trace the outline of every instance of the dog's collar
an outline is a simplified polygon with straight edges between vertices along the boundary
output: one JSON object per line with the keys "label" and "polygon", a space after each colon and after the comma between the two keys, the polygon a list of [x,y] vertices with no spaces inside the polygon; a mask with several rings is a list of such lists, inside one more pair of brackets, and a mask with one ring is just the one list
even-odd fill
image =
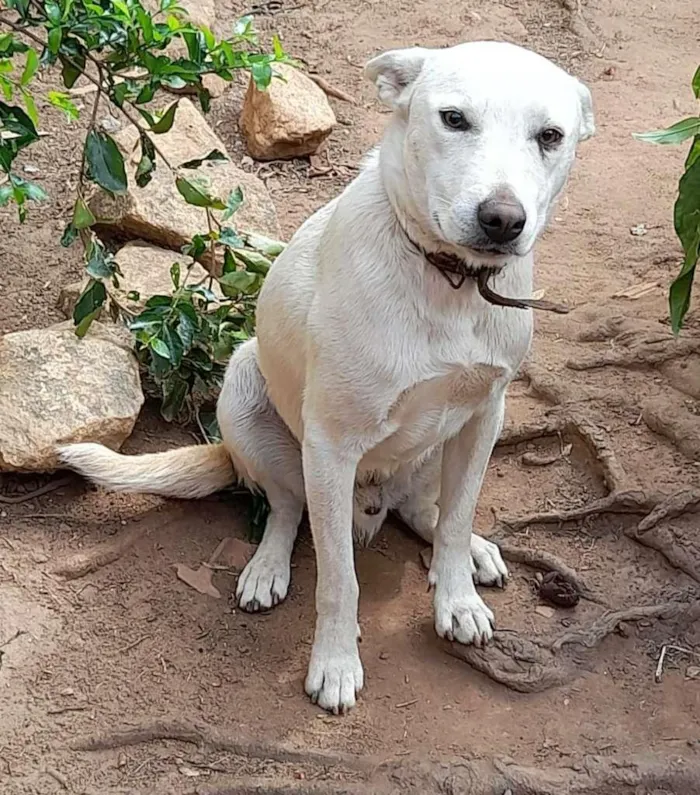
{"label": "dog's collar", "polygon": [[407,238],[411,245],[445,278],[452,288],[456,290],[460,289],[468,278],[474,280],[482,298],[493,305],[504,307],[524,309],[535,309],[562,314],[566,314],[570,311],[569,307],[551,302],[537,299],[517,299],[501,295],[493,291],[488,284],[489,279],[496,273],[496,269],[486,266],[474,267],[456,255],[443,252],[429,252],[413,240],[404,229]]}

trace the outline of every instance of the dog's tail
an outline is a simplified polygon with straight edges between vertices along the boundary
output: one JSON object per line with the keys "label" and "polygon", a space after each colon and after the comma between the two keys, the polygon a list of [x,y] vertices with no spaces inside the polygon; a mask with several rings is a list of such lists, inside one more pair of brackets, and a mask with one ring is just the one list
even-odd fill
{"label": "dog's tail", "polygon": [[60,447],[58,453],[60,461],[98,485],[112,491],[153,494],[184,499],[194,499],[207,496],[233,483],[238,478],[231,458],[223,444],[195,445],[160,453],[129,456],[117,453],[102,445],[94,443],[81,443]]}

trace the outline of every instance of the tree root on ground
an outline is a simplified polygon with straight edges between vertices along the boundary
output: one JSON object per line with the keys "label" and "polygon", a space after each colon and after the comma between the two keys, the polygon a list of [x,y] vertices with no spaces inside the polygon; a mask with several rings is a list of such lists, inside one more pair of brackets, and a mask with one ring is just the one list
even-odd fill
{"label": "tree root on ground", "polygon": [[[700,756],[688,749],[683,756],[675,753],[666,757],[645,753],[636,757],[588,755],[565,767],[536,767],[518,764],[510,758],[476,759],[461,757],[441,762],[403,757],[383,760],[376,756],[353,756],[319,751],[283,748],[229,735],[212,726],[157,721],[143,724],[138,730],[131,728],[73,743],[72,748],[80,750],[97,750],[159,740],[175,740],[200,745],[203,752],[227,750],[238,756],[267,759],[305,765],[309,773],[300,778],[298,768],[287,775],[241,776],[215,771],[206,783],[197,784],[193,791],[199,795],[357,795],[369,793],[373,795],[446,795],[450,793],[468,793],[472,795],[563,795],[633,795],[661,788],[679,795],[690,795],[700,790]],[[151,786],[147,795],[165,795],[165,791]],[[337,765],[356,772],[344,775]]]}
{"label": "tree root on ground", "polygon": [[147,531],[143,522],[126,529],[121,529],[111,538],[85,550],[73,554],[56,563],[53,567],[53,573],[70,580],[82,577],[116,561],[126,553]]}
{"label": "tree root on ground", "polygon": [[339,753],[300,750],[273,743],[259,742],[246,738],[241,738],[200,722],[190,722],[177,719],[162,719],[129,726],[122,729],[97,733],[75,739],[70,742],[70,747],[77,751],[93,751],[122,748],[145,743],[165,740],[178,741],[228,752],[242,757],[271,760],[282,763],[306,763],[324,766],[340,766],[353,770],[368,770],[377,762],[368,762],[362,757]]}
{"label": "tree root on ground", "polygon": [[[490,539],[499,545],[506,559],[557,572],[575,586],[583,597],[596,598],[574,570],[546,552],[522,548],[512,542],[518,534],[535,526],[545,526],[559,530],[594,517],[613,514],[639,517],[631,525],[627,521],[623,532],[631,540],[657,551],[673,566],[700,583],[700,551],[687,540],[679,539],[667,522],[682,515],[700,511],[700,490],[686,489],[670,496],[651,493],[633,487],[604,431],[575,408],[563,407],[542,422],[508,429],[499,443],[511,445],[561,433],[577,434],[596,458],[609,491],[608,495],[577,508],[536,513],[517,519],[497,521]],[[493,643],[483,649],[453,643],[446,646],[449,654],[465,661],[494,680],[516,691],[528,693],[538,692],[570,682],[584,669],[591,655],[584,650],[595,648],[622,623],[643,620],[679,620],[686,625],[700,618],[700,599],[688,602],[679,601],[615,611],[608,610],[588,626],[569,631],[557,638],[527,638],[512,632],[496,632]],[[527,372],[532,384],[541,387],[542,373]],[[557,399],[562,394],[547,381],[545,390]]]}
{"label": "tree root on ground", "polygon": [[[591,655],[582,650],[596,648],[606,637],[615,632],[622,623],[644,620],[678,620],[687,625],[700,618],[700,600],[691,602],[670,602],[658,605],[640,606],[618,611],[606,611],[589,626],[570,631],[552,639],[537,638],[530,639],[515,632],[495,631],[493,642],[484,648],[453,643],[445,644],[448,654],[466,662],[495,681],[521,693],[536,693],[571,682],[587,669]],[[561,652],[565,646],[577,646],[582,648]]]}
{"label": "tree root on ground", "polygon": [[700,352],[700,338],[695,337],[683,338],[676,338],[670,334],[651,334],[639,341],[638,336],[633,339],[619,339],[615,338],[614,342],[619,342],[620,346],[601,353],[567,361],[566,366],[570,369],[579,371],[612,367],[632,369],[637,368],[654,367],[676,358],[683,358]]}

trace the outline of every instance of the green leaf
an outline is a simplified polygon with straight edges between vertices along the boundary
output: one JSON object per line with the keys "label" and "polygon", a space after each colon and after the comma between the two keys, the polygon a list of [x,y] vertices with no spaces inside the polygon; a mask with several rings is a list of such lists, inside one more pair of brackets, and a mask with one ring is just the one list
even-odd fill
{"label": "green leaf", "polygon": [[74,206],[72,222],[67,229],[71,227],[75,230],[81,230],[92,226],[97,220],[83,199],[79,197],[76,201]]}
{"label": "green leaf", "polygon": [[110,194],[123,194],[127,188],[127,181],[123,157],[115,141],[106,133],[99,131],[91,130],[86,138],[85,151],[89,177]]}
{"label": "green leaf", "polygon": [[82,51],[78,53],[71,53],[70,57],[62,54],[58,56],[62,65],[62,69],[61,73],[64,86],[69,89],[73,87],[77,80],[85,71],[86,57]]}
{"label": "green leaf", "polygon": [[692,84],[692,88],[696,99],[700,99],[700,67],[699,65],[693,77]]}
{"label": "green leaf", "polygon": [[137,166],[135,177],[136,182],[139,187],[144,187],[151,181],[153,173],[156,167],[156,154],[154,145],[149,136],[145,132],[140,132],[141,150],[141,157]]}
{"label": "green leaf", "polygon": [[39,66],[39,58],[35,50],[29,49],[26,55],[26,62],[20,81],[20,85],[25,88],[31,81],[38,70]]}
{"label": "green leaf", "polygon": [[236,249],[235,254],[238,259],[242,261],[248,271],[261,275],[266,275],[272,265],[271,261],[264,256],[259,252],[254,250]]}
{"label": "green leaf", "polygon": [[697,135],[694,139],[685,162],[684,167],[686,171],[700,158],[700,135]]}
{"label": "green leaf", "polygon": [[106,279],[110,278],[114,275],[115,269],[114,263],[111,261],[111,257],[106,251],[103,245],[100,241],[93,237],[88,248],[88,259],[86,267],[87,273],[94,279]]}
{"label": "green leaf", "polygon": [[272,69],[269,63],[265,61],[260,62],[255,62],[251,64],[251,70],[252,78],[257,88],[262,91],[266,90],[269,86],[271,82],[273,74]]}
{"label": "green leaf", "polygon": [[161,339],[157,337],[153,337],[149,343],[149,347],[161,357],[169,361],[170,361],[170,351],[166,343]]}
{"label": "green leaf", "polygon": [[73,320],[76,327],[76,334],[81,337],[85,335],[91,324],[103,306],[107,297],[107,293],[105,285],[100,281],[91,279],[75,305],[73,312]]}
{"label": "green leaf", "polygon": [[171,266],[170,271],[171,280],[175,289],[178,289],[180,285],[181,270],[179,262],[173,262]]}
{"label": "green leaf", "polygon": [[67,248],[71,246],[73,242],[77,239],[79,232],[77,228],[71,223],[67,224],[62,234],[60,242],[61,246]]}
{"label": "green leaf", "polygon": [[661,144],[678,144],[700,133],[700,117],[689,117],[663,130],[658,130],[645,133],[633,134],[633,137],[639,140]]}
{"label": "green leaf", "polygon": [[206,193],[203,189],[182,177],[176,177],[176,185],[177,189],[188,204],[195,206],[207,208],[211,208],[215,206],[215,199]]}
{"label": "green leaf", "polygon": [[678,196],[674,208],[674,224],[677,235],[683,247],[685,255],[684,262],[680,272],[672,284],[669,293],[670,314],[673,331],[677,334],[681,329],[685,315],[689,309],[695,270],[700,252],[700,157],[688,169],[680,179]]}
{"label": "green leaf", "polygon": [[50,30],[48,36],[48,48],[50,53],[54,56],[58,54],[62,39],[62,29],[57,27]]}
{"label": "green leaf", "polygon": [[0,188],[0,207],[6,206],[13,197],[14,192],[12,187],[9,183],[4,183]]}
{"label": "green leaf", "polygon": [[204,162],[209,161],[219,162],[220,161],[228,161],[229,158],[218,149],[214,149],[205,156],[204,157],[187,161],[180,166],[181,168],[190,169],[198,169]]}
{"label": "green leaf", "polygon": [[169,106],[155,124],[151,125],[151,131],[155,133],[160,134],[168,132],[172,127],[179,102],[175,102]]}
{"label": "green leaf", "polygon": [[224,222],[230,219],[240,207],[244,199],[244,195],[240,185],[230,193],[226,201],[225,211],[222,217]]}
{"label": "green leaf", "polygon": [[248,273],[247,271],[234,271],[222,275],[218,280],[225,295],[231,297],[241,293],[247,293],[256,285],[258,280],[255,274]]}
{"label": "green leaf", "polygon": [[80,114],[78,109],[72,101],[70,97],[67,93],[56,91],[49,91],[47,95],[48,100],[52,106],[64,112],[68,119],[72,121],[78,119]]}
{"label": "green leaf", "polygon": [[170,422],[177,418],[182,410],[187,396],[188,388],[188,383],[178,375],[174,374],[163,383],[163,399],[161,407],[161,414],[166,421]]}
{"label": "green leaf", "polygon": [[22,89],[22,94],[27,112],[35,126],[38,126],[39,120],[36,105],[33,96],[29,91]]}
{"label": "green leaf", "polygon": [[44,3],[44,10],[50,22],[57,24],[61,22],[62,17],[62,13],[58,3],[53,0],[48,0],[50,1]]}
{"label": "green leaf", "polygon": [[278,61],[284,60],[286,56],[282,45],[279,37],[276,33],[272,38],[273,50],[275,57]]}
{"label": "green leaf", "polygon": [[220,232],[219,241],[222,245],[229,246],[235,249],[243,248],[244,242],[240,236],[232,229],[228,227],[223,227]]}
{"label": "green leaf", "polygon": [[268,258],[273,259],[283,252],[286,246],[285,243],[254,233],[247,233],[243,236],[248,246],[258,251]]}

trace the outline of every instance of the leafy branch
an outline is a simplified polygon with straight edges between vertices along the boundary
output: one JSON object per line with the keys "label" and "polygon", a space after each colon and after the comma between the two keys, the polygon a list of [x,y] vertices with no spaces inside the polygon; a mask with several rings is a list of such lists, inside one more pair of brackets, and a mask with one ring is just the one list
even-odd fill
{"label": "leafy branch", "polygon": [[[227,157],[216,149],[175,169],[157,143],[158,136],[168,132],[175,122],[179,98],[158,112],[151,107],[161,91],[195,93],[204,114],[210,109],[211,96],[202,79],[210,73],[230,82],[236,69],[249,70],[258,88],[265,90],[273,77],[273,64],[289,60],[276,36],[270,53],[262,50],[250,18],[240,19],[229,38],[218,40],[206,26],[192,24],[176,0],[162,0],[154,13],[137,0],[0,0],[0,171],[6,176],[0,187],[0,207],[15,202],[21,223],[28,218],[28,202],[45,200],[48,194],[36,183],[23,179],[12,168],[18,154],[40,140],[35,78],[41,71],[58,67],[65,91],[48,91],[42,99],[62,111],[70,122],[81,115],[70,94],[81,77],[96,87],[85,136],[73,212],[60,241],[68,247],[80,237],[85,253],[87,281],[72,314],[78,336],[86,334],[92,322],[105,310],[127,323],[135,337],[137,354],[150,381],[160,390],[162,415],[170,421],[187,411],[191,414],[216,390],[233,347],[254,333],[256,298],[266,271],[283,244],[251,234],[241,234],[229,224],[244,197],[239,187],[225,199],[212,195],[206,183],[190,173],[205,161],[223,161]],[[96,125],[100,102],[109,101],[139,132],[140,156],[133,179],[140,189],[148,185],[160,163],[172,173],[178,191],[186,203],[206,210],[208,230],[194,237],[182,250],[189,260],[182,274],[179,262],[172,265],[172,294],[144,297],[145,308],[137,314],[124,303],[117,259],[92,230],[96,222],[87,193],[87,183],[93,183],[113,196],[124,195],[129,187],[124,157],[115,140]],[[211,274],[193,285],[190,278],[194,263],[201,263]]]}
{"label": "leafy branch", "polygon": [[[677,197],[674,208],[674,228],[684,250],[684,258],[681,270],[671,285],[669,291],[669,305],[671,322],[674,333],[678,334],[682,327],[685,316],[689,310],[696,268],[700,255],[700,114],[679,121],[666,129],[637,134],[634,137],[640,140],[660,144],[678,144],[693,139],[684,165],[684,172],[680,178]],[[700,67],[699,65],[692,80],[692,89],[696,99],[700,100]]]}

